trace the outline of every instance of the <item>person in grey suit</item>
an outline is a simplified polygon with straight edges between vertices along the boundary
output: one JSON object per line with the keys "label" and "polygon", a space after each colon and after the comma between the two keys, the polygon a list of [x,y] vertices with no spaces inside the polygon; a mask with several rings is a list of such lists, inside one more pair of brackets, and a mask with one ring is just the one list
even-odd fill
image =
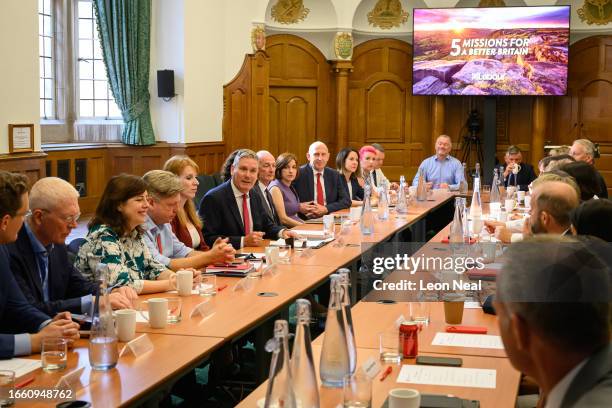
{"label": "person in grey suit", "polygon": [[598,250],[596,246],[567,237],[541,235],[510,246],[501,272],[498,276],[495,309],[499,318],[500,332],[505,349],[513,366],[525,374],[533,378],[540,388],[540,401],[537,406],[561,408],[582,407],[609,407],[612,402],[612,351],[610,332],[611,269],[605,253]]}

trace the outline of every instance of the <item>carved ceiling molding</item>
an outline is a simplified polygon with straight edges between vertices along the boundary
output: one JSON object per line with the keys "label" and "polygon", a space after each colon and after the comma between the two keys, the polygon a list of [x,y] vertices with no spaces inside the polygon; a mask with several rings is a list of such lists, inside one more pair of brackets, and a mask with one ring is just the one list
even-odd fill
{"label": "carved ceiling molding", "polygon": [[583,6],[577,10],[577,14],[579,15],[580,19],[590,25],[594,24],[599,25],[606,25],[612,21],[612,0],[585,0]]}
{"label": "carved ceiling molding", "polygon": [[400,25],[406,23],[408,19],[409,13],[403,10],[400,0],[378,0],[375,6],[367,15],[368,21],[370,25],[384,29],[390,29],[394,27],[400,27]]}
{"label": "carved ceiling molding", "polygon": [[275,5],[271,9],[271,15],[273,20],[282,24],[295,24],[301,21],[305,20],[310,11],[310,9],[304,7],[303,0],[278,0]]}

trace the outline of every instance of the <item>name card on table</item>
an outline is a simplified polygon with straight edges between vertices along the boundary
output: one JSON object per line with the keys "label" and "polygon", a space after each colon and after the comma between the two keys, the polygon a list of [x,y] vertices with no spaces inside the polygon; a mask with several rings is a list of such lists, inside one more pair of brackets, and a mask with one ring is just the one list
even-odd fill
{"label": "name card on table", "polygon": [[214,313],[214,303],[209,300],[207,300],[195,306],[190,315],[190,318],[200,316],[204,318],[208,317]]}
{"label": "name card on table", "polygon": [[496,386],[496,370],[490,369],[465,368],[413,365],[403,365],[397,379],[397,383],[404,383],[428,385],[468,387],[479,388],[487,388],[494,389]]}
{"label": "name card on table", "polygon": [[57,383],[54,388],[59,389],[67,389],[76,390],[82,386],[80,379],[85,367],[81,367],[68,373],[61,377]]}
{"label": "name card on table", "polygon": [[142,334],[142,335],[128,342],[123,348],[120,353],[119,357],[123,356],[126,353],[133,353],[134,357],[138,357],[150,351],[154,348],[153,344],[147,334]]}
{"label": "name card on table", "polygon": [[474,334],[452,333],[437,332],[432,342],[432,345],[441,346],[469,347],[476,348],[499,349],[504,349],[500,336],[492,335]]}
{"label": "name card on table", "polygon": [[362,365],[362,369],[369,378],[372,379],[376,376],[381,369],[381,365],[378,359],[373,358],[375,357],[371,357]]}

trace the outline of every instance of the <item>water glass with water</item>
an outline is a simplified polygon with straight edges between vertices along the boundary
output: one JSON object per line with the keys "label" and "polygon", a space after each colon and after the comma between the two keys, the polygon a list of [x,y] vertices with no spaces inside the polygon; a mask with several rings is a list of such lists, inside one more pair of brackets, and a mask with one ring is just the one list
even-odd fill
{"label": "water glass with water", "polygon": [[198,292],[200,296],[213,296],[217,294],[217,288],[216,275],[200,275],[200,282],[198,285]]}
{"label": "water glass with water", "polygon": [[399,334],[396,332],[380,332],[379,335],[379,350],[380,360],[386,363],[392,363],[396,364],[401,361],[401,357],[399,345]]}
{"label": "water glass with water", "polygon": [[370,378],[360,369],[352,375],[347,375],[344,377],[343,390],[343,408],[371,408],[372,392],[372,383]]}
{"label": "water glass with water", "polygon": [[65,369],[67,365],[67,340],[62,338],[45,338],[42,341],[41,354],[42,369],[47,372],[59,371]]}
{"label": "water glass with water", "polygon": [[419,323],[417,324],[422,324],[426,325],[430,322],[431,303],[427,301],[419,301],[415,302],[410,302],[410,320]]}
{"label": "water glass with water", "polygon": [[182,299],[178,298],[168,298],[168,310],[167,323],[177,323],[181,321]]}
{"label": "water glass with water", "polygon": [[14,395],[15,385],[15,372],[10,370],[0,370],[0,407],[10,406],[15,403]]}

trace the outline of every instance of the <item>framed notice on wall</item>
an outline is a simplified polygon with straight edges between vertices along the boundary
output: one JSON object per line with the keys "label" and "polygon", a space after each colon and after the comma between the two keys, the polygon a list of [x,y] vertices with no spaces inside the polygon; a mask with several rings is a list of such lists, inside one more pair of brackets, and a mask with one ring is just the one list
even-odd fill
{"label": "framed notice on wall", "polygon": [[9,153],[34,152],[34,124],[9,124]]}

